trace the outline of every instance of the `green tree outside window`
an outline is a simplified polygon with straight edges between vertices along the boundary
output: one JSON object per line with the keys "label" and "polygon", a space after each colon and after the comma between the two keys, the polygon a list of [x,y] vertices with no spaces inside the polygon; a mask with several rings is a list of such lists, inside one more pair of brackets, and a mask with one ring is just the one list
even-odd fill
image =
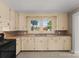
{"label": "green tree outside window", "polygon": [[49,20],[47,28],[51,31],[52,29],[52,22],[50,21]]}

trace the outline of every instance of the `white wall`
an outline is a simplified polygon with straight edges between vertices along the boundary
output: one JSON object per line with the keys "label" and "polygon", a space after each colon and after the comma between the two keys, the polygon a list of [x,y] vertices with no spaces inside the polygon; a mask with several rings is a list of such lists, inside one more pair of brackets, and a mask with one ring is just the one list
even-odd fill
{"label": "white wall", "polygon": [[78,12],[72,15],[72,49],[74,52],[75,53],[79,53],[79,12]]}
{"label": "white wall", "polygon": [[69,21],[68,20],[69,26],[69,33],[73,34],[72,33],[72,15],[78,12],[79,12],[79,8],[77,8],[73,10],[68,13],[68,17]]}

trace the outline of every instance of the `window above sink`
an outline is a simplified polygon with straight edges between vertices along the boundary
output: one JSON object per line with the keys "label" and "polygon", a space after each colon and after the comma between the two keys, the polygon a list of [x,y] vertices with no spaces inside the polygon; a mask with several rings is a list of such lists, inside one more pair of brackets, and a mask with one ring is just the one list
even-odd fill
{"label": "window above sink", "polygon": [[33,32],[43,32],[41,33],[46,32],[50,32],[54,30],[55,30],[56,26],[57,17],[55,16],[27,16],[27,17],[30,21],[31,26],[30,24],[30,30]]}

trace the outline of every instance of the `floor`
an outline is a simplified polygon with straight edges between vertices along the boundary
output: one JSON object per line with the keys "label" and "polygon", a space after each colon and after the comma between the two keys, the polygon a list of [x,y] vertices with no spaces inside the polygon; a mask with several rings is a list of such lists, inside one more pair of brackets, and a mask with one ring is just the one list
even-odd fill
{"label": "floor", "polygon": [[75,54],[68,52],[20,52],[20,54],[16,57],[19,58],[79,58],[79,54]]}

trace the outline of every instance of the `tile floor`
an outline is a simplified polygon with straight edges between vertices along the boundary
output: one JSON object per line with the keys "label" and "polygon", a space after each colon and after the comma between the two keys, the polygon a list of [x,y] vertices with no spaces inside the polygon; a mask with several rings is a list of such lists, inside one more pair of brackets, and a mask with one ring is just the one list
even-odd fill
{"label": "tile floor", "polygon": [[79,58],[79,54],[75,54],[68,52],[20,52],[20,54],[16,57],[19,58]]}

